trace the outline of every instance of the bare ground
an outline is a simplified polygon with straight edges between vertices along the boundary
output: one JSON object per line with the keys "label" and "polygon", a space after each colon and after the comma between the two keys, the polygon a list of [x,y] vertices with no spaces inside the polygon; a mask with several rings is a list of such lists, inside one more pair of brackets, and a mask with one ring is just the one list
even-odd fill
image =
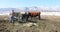
{"label": "bare ground", "polygon": [[[47,16],[47,15],[43,15],[41,16],[41,20],[38,20],[38,19],[34,19],[35,22],[37,22],[35,23],[36,24],[35,26],[32,26],[31,24],[28,23],[34,23],[34,22],[26,22],[26,23],[20,23],[16,21],[14,24],[10,23],[10,21],[7,20],[6,22],[5,20],[0,20],[0,32],[60,32],[60,16]],[[29,25],[31,25],[30,27]],[[36,25],[37,25],[37,26]]]}

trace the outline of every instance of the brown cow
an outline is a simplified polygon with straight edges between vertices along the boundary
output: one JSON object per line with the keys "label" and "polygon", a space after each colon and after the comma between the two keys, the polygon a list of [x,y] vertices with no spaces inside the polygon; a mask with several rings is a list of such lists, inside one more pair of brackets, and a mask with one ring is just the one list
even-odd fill
{"label": "brown cow", "polygon": [[38,16],[38,17],[40,21],[40,16],[41,12],[28,12],[28,15],[32,17],[34,17]]}
{"label": "brown cow", "polygon": [[28,12],[28,15],[26,12],[22,17],[22,19],[26,18],[27,21],[29,17],[32,17],[30,18],[38,16],[38,17],[40,21],[40,16],[41,12]]}

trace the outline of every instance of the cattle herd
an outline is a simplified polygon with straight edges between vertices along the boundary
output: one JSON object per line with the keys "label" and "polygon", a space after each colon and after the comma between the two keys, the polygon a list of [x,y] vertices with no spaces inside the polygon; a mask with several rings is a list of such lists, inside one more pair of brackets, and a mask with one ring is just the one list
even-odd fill
{"label": "cattle herd", "polygon": [[28,21],[28,19],[30,16],[32,20],[32,17],[38,17],[39,21],[40,19],[41,12],[14,12],[14,10],[13,9],[11,15],[10,19],[11,17],[11,22],[14,23],[14,20],[20,20],[20,17],[22,21],[25,21],[23,20]]}

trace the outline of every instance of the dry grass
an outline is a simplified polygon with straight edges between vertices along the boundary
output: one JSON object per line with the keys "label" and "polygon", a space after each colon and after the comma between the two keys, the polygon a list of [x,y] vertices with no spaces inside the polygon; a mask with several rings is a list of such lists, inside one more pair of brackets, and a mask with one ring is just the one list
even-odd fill
{"label": "dry grass", "polygon": [[[0,31],[3,32],[60,32],[60,24],[59,26],[60,22],[60,17],[58,16],[43,16],[45,15],[41,16],[41,20],[36,19],[37,21],[36,22],[38,23],[35,23],[39,26],[32,26],[26,27],[28,26],[22,26],[25,24],[27,24],[25,23],[18,23],[16,20],[15,24],[13,24],[8,21],[0,21]],[[32,22],[27,22],[27,23],[31,23]]]}

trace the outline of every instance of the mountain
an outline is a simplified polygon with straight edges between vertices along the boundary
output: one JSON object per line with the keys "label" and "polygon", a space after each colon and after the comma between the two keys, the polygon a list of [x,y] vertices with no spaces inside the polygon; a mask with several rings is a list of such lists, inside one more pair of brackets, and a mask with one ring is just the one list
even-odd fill
{"label": "mountain", "polygon": [[28,7],[27,10],[25,6],[24,8],[0,8],[0,13],[5,13],[3,12],[7,13],[8,12],[9,13],[13,10],[16,12],[28,11],[28,10],[31,11],[38,11],[49,12],[60,12],[60,7]]}

